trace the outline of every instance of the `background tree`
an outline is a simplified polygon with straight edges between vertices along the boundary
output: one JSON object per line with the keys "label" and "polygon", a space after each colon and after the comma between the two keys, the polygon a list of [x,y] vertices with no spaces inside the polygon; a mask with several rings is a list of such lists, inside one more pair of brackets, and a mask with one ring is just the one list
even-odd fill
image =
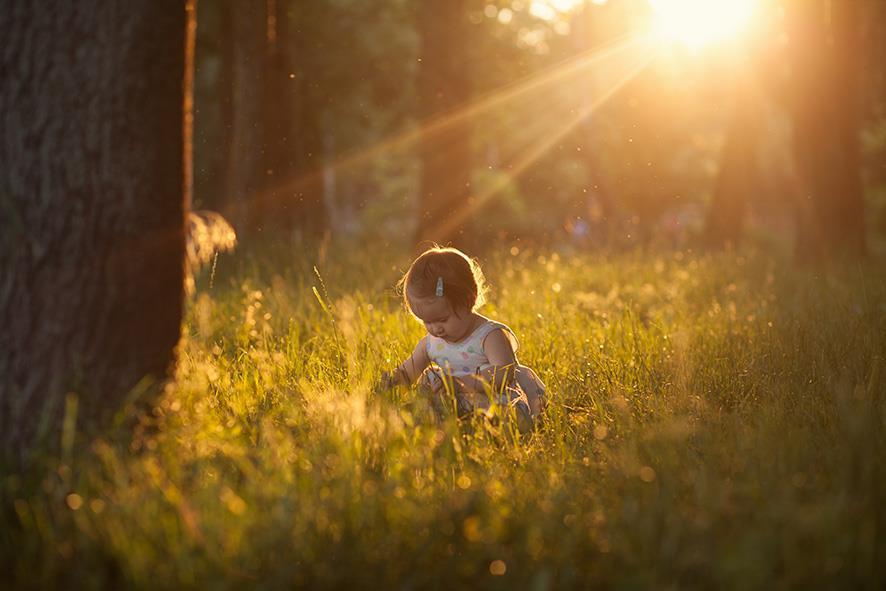
{"label": "background tree", "polygon": [[15,0],[0,11],[0,31],[6,45],[0,61],[4,82],[0,89],[0,198],[4,215],[0,216],[0,320],[4,328],[0,335],[0,441],[4,455],[25,457],[40,438],[55,443],[68,392],[77,395],[79,418],[91,424],[117,411],[132,389],[145,380],[163,380],[174,361],[182,313],[185,202],[183,196],[183,84],[185,68],[185,4],[177,0],[118,2],[83,1],[75,3]]}
{"label": "background tree", "polygon": [[[629,247],[639,241],[685,244],[697,235],[736,242],[745,230],[762,239],[780,241],[795,233],[787,210],[800,186],[814,185],[816,193],[838,194],[802,171],[822,174],[817,166],[793,166],[802,150],[815,150],[849,112],[834,105],[836,77],[825,83],[817,61],[829,52],[812,45],[805,51],[794,51],[802,41],[779,10],[795,0],[766,0],[749,31],[732,39],[732,53],[748,54],[748,83],[736,81],[723,43],[689,49],[674,42],[650,51],[650,63],[608,101],[560,138],[565,122],[624,74],[614,61],[601,60],[557,82],[514,95],[486,111],[419,134],[419,126],[531,80],[540,80],[577,55],[638,35],[656,16],[648,0],[567,1],[416,3],[411,0],[267,0],[249,5],[222,0],[201,1],[200,51],[198,57],[197,204],[209,208],[224,194],[236,227],[262,228],[262,243],[303,236],[305,244],[318,243],[324,232],[406,244],[418,238],[458,242],[463,221],[472,220],[471,234],[480,244],[520,238],[553,243],[571,239],[570,227],[592,235],[583,245]],[[886,212],[882,178],[882,107],[855,114],[856,132],[863,132],[863,151],[856,163],[827,167],[859,170],[871,209]],[[882,105],[883,77],[873,56],[882,54],[883,7],[858,3],[878,16],[862,19],[852,34],[862,39],[854,65],[865,95],[854,102]],[[801,81],[805,71],[826,87],[822,106],[795,105],[783,95],[820,96]],[[793,120],[821,126],[816,141],[798,141],[795,159],[788,139]],[[803,228],[811,229],[820,209],[806,191]],[[828,3],[816,0],[787,7],[820,15]],[[841,197],[839,219],[852,217],[853,201]],[[760,37],[766,37],[765,59],[753,54]],[[756,95],[760,104],[748,106],[735,99]],[[412,141],[390,141],[406,133]],[[526,154],[539,150],[526,164]]]}
{"label": "background tree", "polygon": [[407,0],[350,0],[303,3],[289,0],[270,0],[250,5],[223,0],[206,0],[200,3],[197,72],[197,200],[202,206],[222,210],[244,237],[270,242],[299,236],[305,244],[315,243],[329,228],[352,231],[356,214],[368,208],[367,224],[380,209],[379,218],[392,219],[390,209],[413,210],[412,203],[404,203],[404,196],[415,192],[391,189],[413,181],[404,171],[416,160],[412,153],[384,154],[357,167],[336,167],[336,163],[406,126],[411,121],[417,44],[412,3]]}
{"label": "background tree", "polygon": [[748,202],[754,190],[759,186],[756,182],[759,175],[757,169],[759,135],[761,131],[761,117],[759,99],[749,71],[742,64],[735,66],[735,73],[729,77],[728,85],[731,91],[731,114],[720,154],[718,172],[712,194],[712,201],[707,211],[705,226],[705,242],[712,247],[737,246],[741,241]]}
{"label": "background tree", "polygon": [[[419,111],[420,119],[424,121],[451,113],[454,109],[467,103],[471,96],[470,64],[470,26],[467,0],[454,0],[446,2],[422,2],[418,4],[417,26],[421,40],[418,79]],[[464,233],[467,222],[456,217],[467,207],[471,188],[472,159],[471,154],[472,127],[469,119],[463,119],[436,133],[424,135],[419,149],[422,169],[419,192],[419,219],[417,235],[418,241],[431,240],[441,243],[464,244]]]}
{"label": "background tree", "polygon": [[256,234],[262,222],[257,210],[251,207],[251,200],[264,185],[264,151],[263,113],[266,100],[265,75],[265,39],[267,23],[265,2],[246,3],[229,0],[205,0],[198,5],[197,55],[195,96],[197,105],[195,139],[196,182],[195,197],[198,205],[218,210],[232,223],[241,239],[248,240]]}
{"label": "background tree", "polygon": [[859,70],[863,63],[860,48],[860,12],[864,3],[854,0],[835,2],[820,0],[793,0],[788,3],[788,29],[793,70],[791,108],[794,130],[794,147],[799,177],[798,231],[796,250],[800,259],[818,259],[839,252],[859,255],[865,252],[863,190],[860,173],[859,108]]}
{"label": "background tree", "polygon": [[315,80],[308,55],[311,21],[314,11],[310,5],[289,0],[266,0],[266,24],[264,38],[264,77],[265,99],[262,108],[263,155],[262,164],[263,179],[260,199],[254,205],[259,208],[265,226],[315,242],[324,232],[327,225],[323,197],[322,175],[317,173],[322,165],[323,150],[316,105],[312,100],[316,93],[311,92]]}

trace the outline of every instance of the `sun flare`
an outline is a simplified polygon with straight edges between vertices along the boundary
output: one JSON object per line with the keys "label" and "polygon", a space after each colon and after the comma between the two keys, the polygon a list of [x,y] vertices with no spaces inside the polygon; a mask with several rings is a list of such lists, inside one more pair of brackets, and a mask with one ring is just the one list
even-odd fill
{"label": "sun flare", "polygon": [[756,0],[649,0],[655,15],[654,27],[658,35],[667,40],[680,43],[695,49],[714,42],[730,39],[742,33],[748,27],[756,5]]}

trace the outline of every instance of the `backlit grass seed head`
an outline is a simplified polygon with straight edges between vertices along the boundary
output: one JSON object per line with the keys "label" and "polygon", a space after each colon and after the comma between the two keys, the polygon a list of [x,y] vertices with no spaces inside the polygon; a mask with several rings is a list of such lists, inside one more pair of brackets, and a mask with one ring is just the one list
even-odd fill
{"label": "backlit grass seed head", "polygon": [[225,218],[216,212],[206,210],[189,212],[187,222],[186,259],[187,270],[185,280],[185,286],[187,294],[193,294],[195,290],[194,274],[209,262],[214,261],[218,253],[232,251],[238,242],[235,231]]}

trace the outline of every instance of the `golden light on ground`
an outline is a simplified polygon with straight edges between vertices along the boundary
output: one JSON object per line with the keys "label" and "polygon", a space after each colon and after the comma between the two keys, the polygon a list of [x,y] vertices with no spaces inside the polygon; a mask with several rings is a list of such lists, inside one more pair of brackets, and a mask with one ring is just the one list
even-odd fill
{"label": "golden light on ground", "polygon": [[748,29],[757,0],[649,0],[655,15],[654,25],[656,33],[663,39],[683,44],[696,50],[707,44],[734,38]]}

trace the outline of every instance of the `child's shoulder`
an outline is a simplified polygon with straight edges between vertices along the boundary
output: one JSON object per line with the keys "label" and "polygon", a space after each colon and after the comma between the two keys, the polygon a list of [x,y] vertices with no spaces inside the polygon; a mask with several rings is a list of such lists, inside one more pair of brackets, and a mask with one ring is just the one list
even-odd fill
{"label": "child's shoulder", "polygon": [[483,323],[480,327],[486,330],[492,330],[501,329],[513,332],[511,328],[504,322],[481,315],[478,314],[479,318],[482,319]]}
{"label": "child's shoulder", "polygon": [[477,335],[481,342],[485,344],[486,338],[495,333],[503,335],[511,344],[514,350],[517,350],[518,343],[514,331],[505,323],[483,316],[484,322],[478,330]]}

